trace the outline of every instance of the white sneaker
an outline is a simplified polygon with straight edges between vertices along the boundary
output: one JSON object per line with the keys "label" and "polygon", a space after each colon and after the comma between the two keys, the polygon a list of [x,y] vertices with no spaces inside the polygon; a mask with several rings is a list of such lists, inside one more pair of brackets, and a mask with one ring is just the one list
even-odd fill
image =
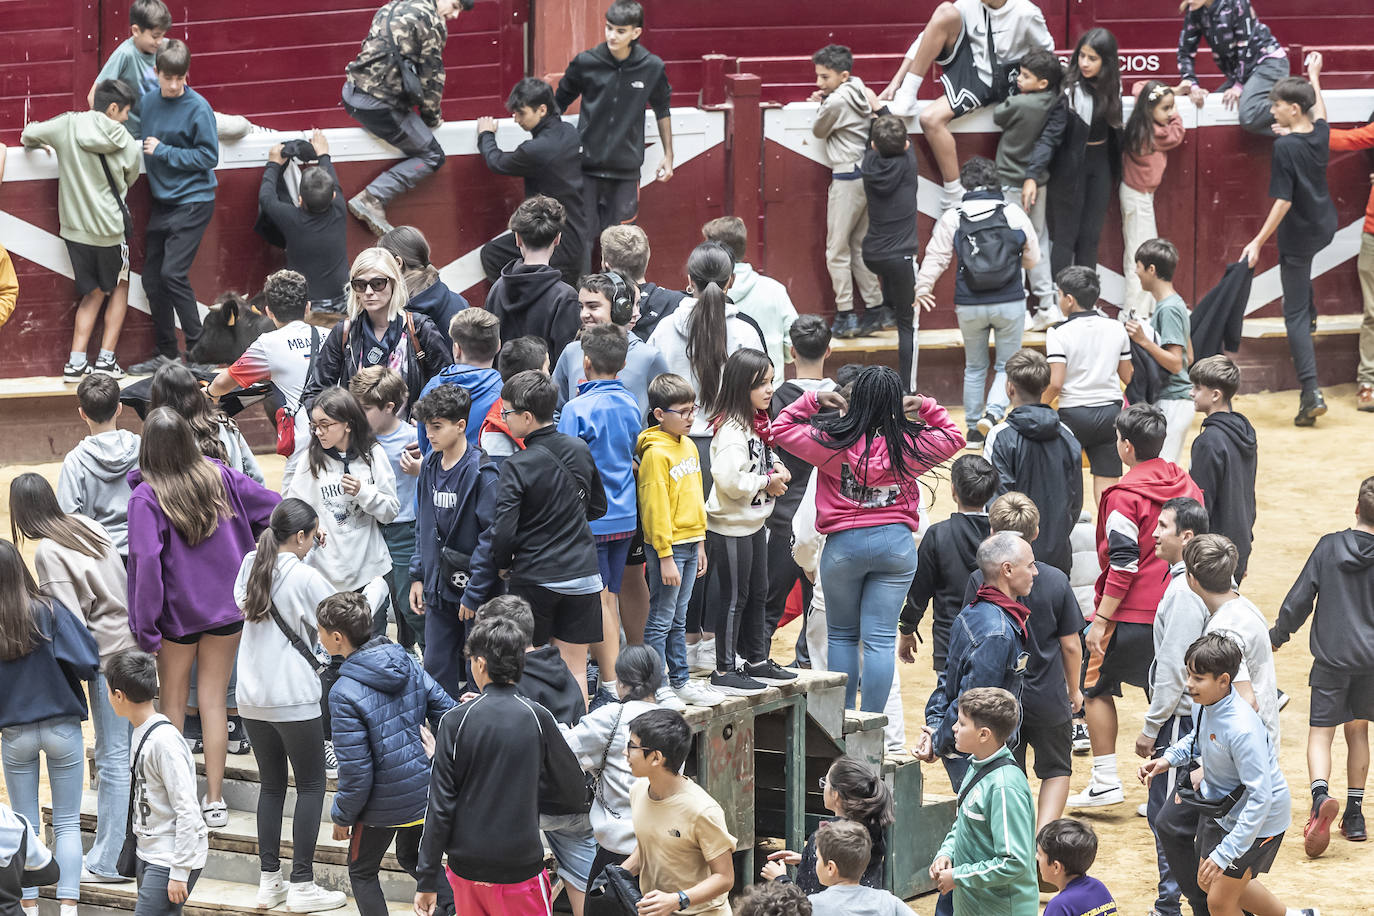
{"label": "white sneaker", "polygon": [[715,671],[715,660],[716,652],[715,637],[701,639],[697,644],[696,656],[689,664],[690,669],[697,672],[706,673]]}
{"label": "white sneaker", "polygon": [[260,877],[260,883],[255,902],[255,906],[260,909],[271,909],[279,906],[287,899],[288,891],[280,870],[273,872],[261,872]]}
{"label": "white sneaker", "polygon": [[674,689],[677,698],[688,706],[711,707],[717,706],[726,700],[726,696],[713,688],[703,680],[689,680],[684,686]]}
{"label": "white sneaker", "polygon": [[212,829],[226,827],[228,819],[226,803],[222,800],[212,802],[203,798],[201,808],[204,821],[207,827]]}
{"label": "white sneaker", "polygon": [[1137,809],[1137,815],[1140,817],[1147,818],[1148,816],[1147,803],[1141,803]]}
{"label": "white sneaker", "polygon": [[62,904],[60,907],[60,916],[78,916],[78,906],[75,904]]}
{"label": "white sneaker", "polygon": [[321,887],[312,881],[305,883],[290,883],[286,896],[286,911],[300,913],[316,912],[335,909],[345,906],[347,897],[343,892],[330,890]]}
{"label": "white sneaker", "polygon": [[1076,808],[1109,806],[1124,803],[1124,792],[1120,783],[1114,786],[1102,786],[1091,780],[1088,786],[1083,792],[1068,796],[1067,807]]}
{"label": "white sneaker", "polygon": [[1058,306],[1046,309],[1037,309],[1030,317],[1028,330],[1037,331],[1043,331],[1065,319]]}
{"label": "white sneaker", "polygon": [[680,711],[686,708],[686,704],[679,698],[677,694],[670,686],[664,685],[657,689],[655,693],[655,701],[661,707]]}

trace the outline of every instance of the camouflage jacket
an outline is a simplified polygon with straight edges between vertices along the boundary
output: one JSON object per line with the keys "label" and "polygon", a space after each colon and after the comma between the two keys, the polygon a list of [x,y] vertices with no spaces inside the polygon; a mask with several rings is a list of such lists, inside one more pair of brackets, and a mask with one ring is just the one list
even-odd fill
{"label": "camouflage jacket", "polygon": [[1218,0],[1212,5],[1185,13],[1178,53],[1179,72],[1182,78],[1196,83],[1195,57],[1201,40],[1205,37],[1212,50],[1215,65],[1226,78],[1219,91],[1224,91],[1234,85],[1244,83],[1254,71],[1261,59],[1280,50],[1280,46],[1268,28],[1255,15],[1248,0]]}
{"label": "camouflage jacket", "polygon": [[434,127],[441,119],[440,108],[445,80],[443,53],[447,36],[446,23],[439,15],[434,0],[392,0],[377,10],[358,56],[346,67],[347,79],[359,91],[399,109],[409,108],[403,99],[402,78],[398,68],[393,65],[392,42],[402,55],[414,64],[423,88],[423,95],[418,111],[427,125]]}

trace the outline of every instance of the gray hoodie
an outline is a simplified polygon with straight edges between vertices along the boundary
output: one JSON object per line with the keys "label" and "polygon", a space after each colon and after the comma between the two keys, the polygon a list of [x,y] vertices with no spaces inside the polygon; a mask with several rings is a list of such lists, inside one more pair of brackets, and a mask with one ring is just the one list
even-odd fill
{"label": "gray hoodie", "polygon": [[1154,657],[1150,671],[1150,706],[1145,716],[1143,734],[1155,738],[1170,717],[1192,715],[1192,700],[1186,689],[1184,657],[1189,646],[1203,634],[1208,618],[1207,605],[1188,587],[1185,564],[1181,560],[1170,567],[1171,578],[1158,607],[1153,627]]}
{"label": "gray hoodie", "polygon": [[131,491],[126,478],[128,472],[137,467],[141,439],[136,433],[118,429],[87,436],[64,457],[55,495],[63,512],[85,515],[100,524],[110,536],[121,556],[127,557],[127,507]]}

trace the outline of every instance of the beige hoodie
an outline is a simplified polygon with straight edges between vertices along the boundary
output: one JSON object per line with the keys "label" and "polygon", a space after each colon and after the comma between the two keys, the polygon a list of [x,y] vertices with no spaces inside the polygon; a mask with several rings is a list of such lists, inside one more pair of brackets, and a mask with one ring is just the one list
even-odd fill
{"label": "beige hoodie", "polygon": [[859,167],[868,144],[872,114],[864,90],[864,85],[858,77],[852,76],[821,101],[812,130],[814,136],[824,141],[826,155],[834,173],[850,173]]}
{"label": "beige hoodie", "polygon": [[[50,538],[38,541],[35,553],[35,564],[40,592],[60,603],[82,619],[96,641],[102,664],[116,652],[138,647],[129,627],[127,603],[127,575],[119,554],[112,544],[98,560],[79,551],[66,548]],[[97,522],[80,515],[69,515],[109,542],[110,537]]]}

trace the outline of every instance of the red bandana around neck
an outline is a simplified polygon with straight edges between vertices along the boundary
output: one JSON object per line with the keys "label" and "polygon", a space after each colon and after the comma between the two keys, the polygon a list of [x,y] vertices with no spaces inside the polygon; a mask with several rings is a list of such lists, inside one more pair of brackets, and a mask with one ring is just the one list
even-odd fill
{"label": "red bandana around neck", "polygon": [[977,598],[994,604],[1009,614],[1016,623],[1021,632],[1023,639],[1028,638],[1028,631],[1027,622],[1031,611],[1023,604],[1009,597],[991,585],[985,584],[978,589],[976,594]]}
{"label": "red bandana around neck", "polygon": [[[754,415],[752,421],[752,431],[763,441],[765,445],[771,448],[774,442],[774,437],[769,416],[766,410],[757,410]],[[718,414],[709,420],[713,432],[718,431],[726,418],[724,414]]]}

